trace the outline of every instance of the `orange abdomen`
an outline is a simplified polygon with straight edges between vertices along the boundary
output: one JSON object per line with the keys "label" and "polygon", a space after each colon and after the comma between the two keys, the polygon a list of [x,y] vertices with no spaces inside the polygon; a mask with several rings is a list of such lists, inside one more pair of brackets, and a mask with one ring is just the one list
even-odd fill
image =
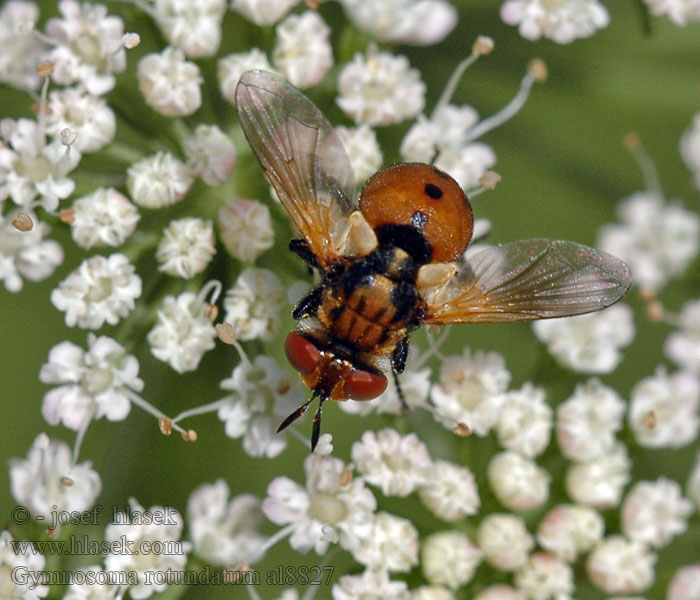
{"label": "orange abdomen", "polygon": [[393,299],[396,283],[384,275],[375,274],[368,283],[353,288],[349,293],[341,286],[326,289],[318,313],[319,320],[323,328],[335,338],[354,350],[375,355],[391,354],[397,343],[407,334],[407,327],[403,319],[396,320],[396,309]]}

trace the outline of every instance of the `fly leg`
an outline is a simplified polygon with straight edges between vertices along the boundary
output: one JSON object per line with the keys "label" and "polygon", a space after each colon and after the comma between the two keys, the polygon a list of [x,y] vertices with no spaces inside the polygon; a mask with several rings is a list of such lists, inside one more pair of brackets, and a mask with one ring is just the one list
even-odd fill
{"label": "fly leg", "polygon": [[398,374],[403,373],[405,370],[409,347],[408,335],[400,341],[392,352],[391,361],[391,369],[395,385],[402,409],[402,413],[408,411],[409,407],[406,401],[398,378]]}

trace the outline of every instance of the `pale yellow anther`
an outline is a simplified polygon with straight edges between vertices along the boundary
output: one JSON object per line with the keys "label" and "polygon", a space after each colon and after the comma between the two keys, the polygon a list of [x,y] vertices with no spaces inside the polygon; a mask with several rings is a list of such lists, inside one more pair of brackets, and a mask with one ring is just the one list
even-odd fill
{"label": "pale yellow anther", "polygon": [[487,190],[493,190],[500,182],[502,178],[497,172],[493,171],[488,171],[480,177],[479,182],[482,187]]}
{"label": "pale yellow anther", "polygon": [[166,435],[170,435],[172,432],[172,419],[165,417],[159,418],[159,427],[162,434]]}
{"label": "pale yellow anther", "polygon": [[461,437],[468,437],[472,432],[470,428],[464,423],[460,422],[453,429],[453,433]]}
{"label": "pale yellow anther", "polygon": [[206,304],[204,311],[204,315],[210,322],[214,322],[218,316],[219,312],[218,306],[214,304]]}
{"label": "pale yellow anther", "polygon": [[532,59],[528,65],[527,71],[534,79],[536,81],[540,83],[545,82],[548,76],[548,72],[546,64],[540,59]]}
{"label": "pale yellow anther", "polygon": [[472,47],[472,54],[482,56],[489,54],[494,48],[495,44],[493,39],[487,36],[480,35],[477,38]]}
{"label": "pale yellow anther", "polygon": [[44,77],[49,77],[53,72],[53,63],[50,61],[41,61],[37,66],[36,71],[39,76]]}
{"label": "pale yellow anther", "polygon": [[68,225],[72,225],[75,220],[75,209],[62,209],[59,213],[59,217],[61,221]]}
{"label": "pale yellow anther", "polygon": [[636,149],[640,146],[641,142],[640,136],[635,132],[628,132],[623,138],[623,146],[628,150],[632,151]]}
{"label": "pale yellow anther", "polygon": [[182,439],[187,442],[195,442],[197,439],[197,434],[195,430],[190,429],[182,433]]}
{"label": "pale yellow anther", "polygon": [[60,483],[65,486],[70,487],[74,485],[74,480],[71,478],[67,476],[62,476],[60,479]]}
{"label": "pale yellow anther", "polygon": [[227,344],[232,345],[236,342],[236,337],[234,329],[231,323],[226,322],[216,324],[215,328],[217,336],[222,342]]}
{"label": "pale yellow anther", "polygon": [[12,222],[13,227],[21,232],[27,232],[32,230],[34,226],[33,220],[31,218],[26,212],[19,211],[16,215]]}

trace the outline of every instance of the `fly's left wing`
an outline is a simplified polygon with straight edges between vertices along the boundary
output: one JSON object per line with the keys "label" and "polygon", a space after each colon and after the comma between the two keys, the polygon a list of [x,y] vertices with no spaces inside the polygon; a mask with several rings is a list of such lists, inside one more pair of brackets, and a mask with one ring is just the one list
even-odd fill
{"label": "fly's left wing", "polygon": [[371,245],[374,234],[356,209],[354,176],[343,143],[318,108],[304,95],[275,74],[264,71],[249,71],[243,74],[236,90],[236,104],[242,128],[249,143],[276,194],[321,267],[326,268],[348,249],[348,235],[356,237],[355,246]]}
{"label": "fly's left wing", "polygon": [[613,256],[573,242],[541,239],[532,239],[513,242],[487,248],[478,252],[457,267],[456,273],[445,282],[437,285],[420,285],[421,278],[419,274],[419,291],[425,302],[426,324],[440,324],[484,322],[504,322],[570,316],[591,312],[607,307],[621,298],[631,286],[631,277],[628,266]]}

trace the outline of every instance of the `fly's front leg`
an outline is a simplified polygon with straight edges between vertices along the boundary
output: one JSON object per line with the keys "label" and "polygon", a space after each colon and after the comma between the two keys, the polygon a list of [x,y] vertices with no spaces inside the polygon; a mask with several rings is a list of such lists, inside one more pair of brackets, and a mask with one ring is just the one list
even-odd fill
{"label": "fly's front leg", "polygon": [[302,239],[292,239],[289,243],[289,250],[296,254],[310,267],[320,269],[317,259],[309,247],[306,241]]}
{"label": "fly's front leg", "polygon": [[321,305],[324,287],[320,286],[315,288],[308,294],[301,299],[296,306],[292,314],[293,318],[297,320],[315,315],[318,308]]}

